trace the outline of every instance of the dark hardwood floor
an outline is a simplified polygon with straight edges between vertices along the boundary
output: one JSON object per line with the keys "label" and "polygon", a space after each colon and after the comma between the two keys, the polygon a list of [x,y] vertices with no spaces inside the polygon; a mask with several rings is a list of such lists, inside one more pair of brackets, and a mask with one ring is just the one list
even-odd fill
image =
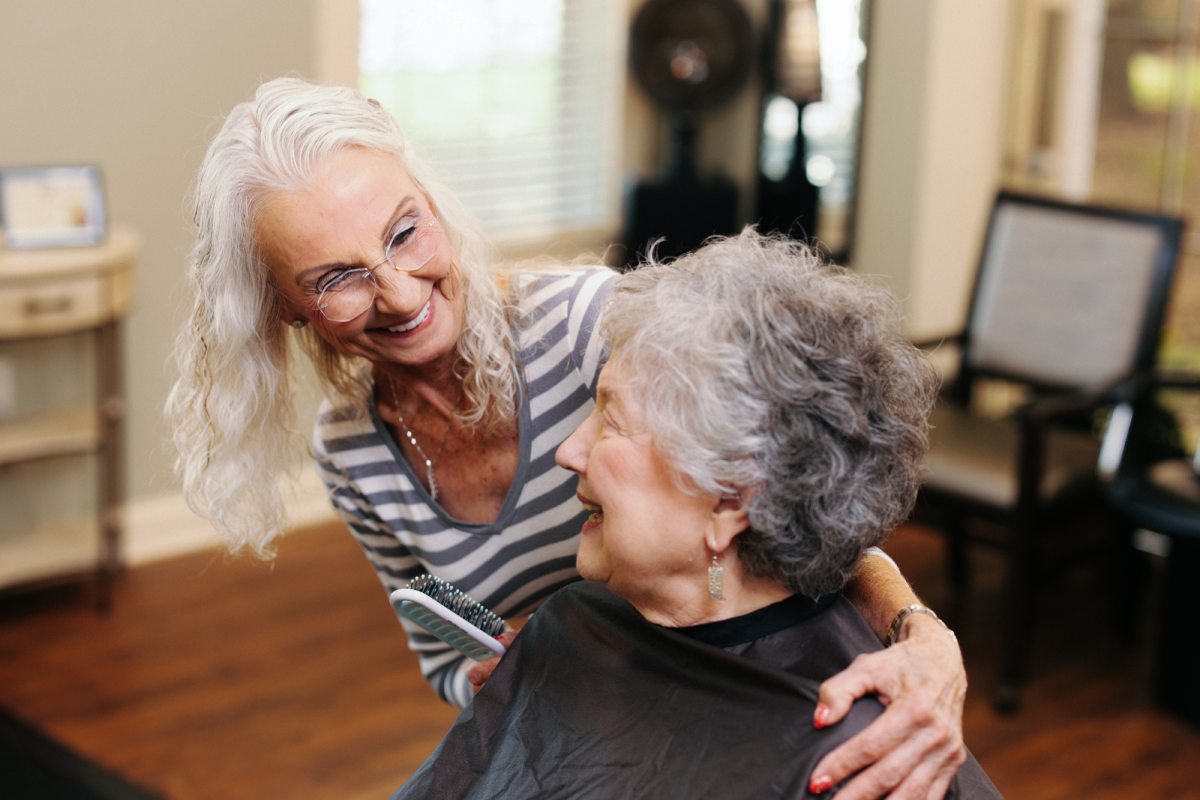
{"label": "dark hardwood floor", "polygon": [[[128,570],[118,579],[113,610],[97,613],[86,591],[60,589],[0,598],[0,706],[97,762],[173,800],[256,797],[346,799],[387,797],[430,752],[455,715],[424,684],[381,590],[353,540],[337,524],[294,533],[284,539],[274,565],[207,552]],[[955,619],[973,683],[964,720],[968,743],[1000,789],[1010,798],[1200,798],[1200,731],[1153,706],[1148,698],[1146,648],[1122,645],[1107,617],[1111,588],[1085,569],[1044,599],[1032,675],[1021,712],[1008,718],[995,715],[987,701],[995,649],[997,565],[981,553],[970,608],[949,610],[937,537],[914,525],[899,532],[888,546],[927,601]]]}

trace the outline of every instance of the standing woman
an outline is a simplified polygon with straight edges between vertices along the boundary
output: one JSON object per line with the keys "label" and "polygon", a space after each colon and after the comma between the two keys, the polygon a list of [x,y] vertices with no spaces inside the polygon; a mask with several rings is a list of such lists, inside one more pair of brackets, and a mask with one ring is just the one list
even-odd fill
{"label": "standing woman", "polygon": [[[194,306],[174,349],[180,374],[167,402],[184,490],[192,509],[211,520],[231,545],[267,557],[286,516],[278,480],[295,470],[294,376],[288,338],[296,337],[328,392],[313,433],[313,453],[335,509],[348,524],[389,592],[423,571],[439,575],[510,620],[532,612],[553,590],[578,579],[574,563],[583,514],[575,497],[575,477],[554,463],[555,448],[590,414],[604,350],[593,326],[615,273],[607,269],[502,270],[469,216],[410,149],[390,113],[354,91],[285,78],[269,82],[232,111],[207,151],[194,191],[197,236],[188,271]],[[924,797],[930,784],[962,762],[961,711],[966,682],[955,639],[931,615],[905,613],[896,645],[862,658],[823,685],[813,724],[835,724],[856,697],[875,691],[889,708],[875,723],[825,758],[819,768],[836,782],[866,766],[849,797]],[[881,639],[901,610],[919,601],[886,558],[867,557],[846,592]],[[466,658],[405,622],[424,674],[442,698],[461,706],[471,701]]]}

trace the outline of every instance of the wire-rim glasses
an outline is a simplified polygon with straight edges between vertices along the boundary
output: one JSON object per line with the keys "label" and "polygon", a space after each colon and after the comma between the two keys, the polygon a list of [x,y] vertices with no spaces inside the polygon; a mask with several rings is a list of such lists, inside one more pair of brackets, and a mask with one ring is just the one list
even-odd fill
{"label": "wire-rim glasses", "polygon": [[438,220],[431,217],[413,223],[401,222],[389,237],[383,260],[367,268],[348,269],[336,272],[323,279],[317,301],[317,311],[330,322],[348,322],[365,313],[373,303],[378,293],[378,280],[374,273],[386,264],[399,271],[410,272],[420,269],[433,257],[439,242],[437,234]]}

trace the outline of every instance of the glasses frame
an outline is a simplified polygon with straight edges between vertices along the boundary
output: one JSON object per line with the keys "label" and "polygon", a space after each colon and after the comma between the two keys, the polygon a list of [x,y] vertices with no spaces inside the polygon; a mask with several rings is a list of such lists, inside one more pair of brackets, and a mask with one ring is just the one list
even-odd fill
{"label": "glasses frame", "polygon": [[[362,309],[348,318],[338,319],[329,316],[325,309],[330,303],[324,299],[331,286],[325,288],[318,294],[315,311],[328,321],[335,323],[346,323],[358,318],[368,310],[378,296],[379,282],[374,273],[386,264],[400,272],[414,272],[424,267],[433,258],[436,248],[420,263],[412,265],[398,265],[393,261],[393,257],[385,254],[384,258],[372,266],[348,270],[342,273],[342,280],[352,280],[356,273],[362,273],[370,283],[371,295]],[[427,220],[413,225],[414,235],[426,233],[428,229],[440,227],[437,217],[431,217]]]}

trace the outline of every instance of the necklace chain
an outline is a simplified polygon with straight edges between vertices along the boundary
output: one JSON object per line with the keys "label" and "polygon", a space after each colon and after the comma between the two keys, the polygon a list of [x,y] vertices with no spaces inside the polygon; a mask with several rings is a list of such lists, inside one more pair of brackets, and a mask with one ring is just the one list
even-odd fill
{"label": "necklace chain", "polygon": [[[418,442],[413,432],[408,426],[401,413],[394,382],[389,379],[388,384],[396,417],[408,441],[417,452],[424,463],[429,491],[432,499],[436,502],[439,494],[434,469],[434,460],[428,456]],[[451,418],[434,457],[440,458],[446,445],[453,422]]]}

